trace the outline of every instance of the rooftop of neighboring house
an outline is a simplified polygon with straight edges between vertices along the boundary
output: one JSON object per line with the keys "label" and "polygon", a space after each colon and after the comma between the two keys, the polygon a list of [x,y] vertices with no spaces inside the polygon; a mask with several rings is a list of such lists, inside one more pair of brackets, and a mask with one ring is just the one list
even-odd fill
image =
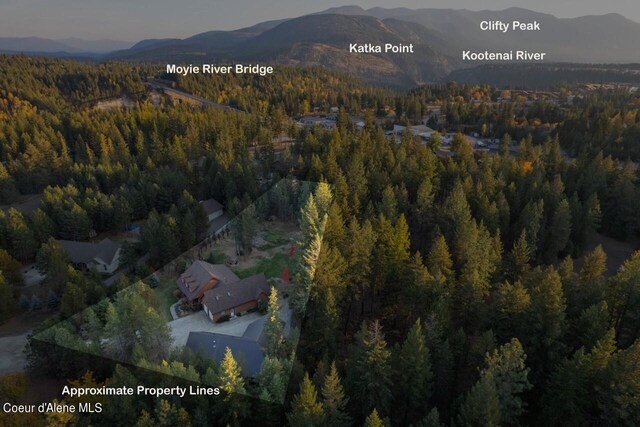
{"label": "rooftop of neighboring house", "polygon": [[105,264],[109,265],[113,263],[120,245],[108,238],[106,238],[97,243],[66,240],[59,240],[59,242],[68,254],[72,262],[77,264],[82,263],[87,264],[93,261],[99,261]]}
{"label": "rooftop of neighboring house", "polygon": [[199,202],[207,215],[210,215],[221,210],[223,210],[224,206],[213,198]]}

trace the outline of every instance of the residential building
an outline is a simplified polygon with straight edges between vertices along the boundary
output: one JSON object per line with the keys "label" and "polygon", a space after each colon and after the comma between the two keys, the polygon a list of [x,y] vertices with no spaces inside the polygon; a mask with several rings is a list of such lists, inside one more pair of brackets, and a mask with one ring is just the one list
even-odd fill
{"label": "residential building", "polygon": [[202,302],[203,309],[209,318],[213,321],[219,320],[221,316],[226,316],[233,317],[240,313],[243,313],[256,308],[259,300],[266,300],[270,293],[270,288],[265,276],[261,273],[235,282],[227,282],[218,284],[211,289],[205,292]]}
{"label": "residential building", "polygon": [[200,202],[200,203],[207,216],[209,222],[210,222],[224,214],[224,206],[213,198],[206,200]]}
{"label": "residential building", "polygon": [[177,285],[184,295],[184,299],[189,303],[195,303],[200,304],[206,291],[211,289],[218,284],[228,282],[236,282],[240,280],[226,265],[220,264],[211,264],[203,261],[197,260],[177,279]]}
{"label": "residential building", "polygon": [[121,247],[118,243],[106,238],[97,243],[63,240],[58,241],[66,252],[67,252],[74,267],[80,270],[94,270],[102,273],[106,273],[110,274],[116,271],[120,263]]}
{"label": "residential building", "polygon": [[177,285],[184,295],[184,300],[191,305],[201,304],[207,316],[213,321],[219,320],[221,316],[233,317],[241,313],[257,308],[258,301],[267,299],[270,292],[270,287],[264,274],[259,274],[240,280],[227,266],[220,264],[215,265],[202,261],[196,261],[177,279]]}

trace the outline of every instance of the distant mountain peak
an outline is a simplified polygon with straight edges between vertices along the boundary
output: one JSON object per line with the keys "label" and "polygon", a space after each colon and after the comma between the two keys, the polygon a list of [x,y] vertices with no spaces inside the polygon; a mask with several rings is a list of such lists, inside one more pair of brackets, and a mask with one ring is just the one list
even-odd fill
{"label": "distant mountain peak", "polygon": [[320,12],[314,13],[314,15],[321,14],[329,14],[352,15],[368,15],[367,11],[361,7],[357,5],[344,5],[346,6],[334,7],[330,8],[326,10]]}

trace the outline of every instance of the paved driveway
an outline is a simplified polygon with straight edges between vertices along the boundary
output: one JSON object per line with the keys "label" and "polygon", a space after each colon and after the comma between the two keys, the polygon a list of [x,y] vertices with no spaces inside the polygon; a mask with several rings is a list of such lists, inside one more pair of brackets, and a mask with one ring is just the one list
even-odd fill
{"label": "paved driveway", "polygon": [[23,353],[24,348],[27,343],[27,337],[30,332],[28,332],[20,335],[0,337],[0,374],[5,374],[24,371],[26,363],[25,355]]}
{"label": "paved driveway", "polygon": [[220,323],[215,323],[210,320],[203,311],[168,322],[168,326],[171,328],[171,334],[174,340],[173,345],[174,348],[185,346],[190,332],[209,332],[235,336],[242,336],[250,323],[262,317],[259,313],[255,312],[236,317],[226,322]]}

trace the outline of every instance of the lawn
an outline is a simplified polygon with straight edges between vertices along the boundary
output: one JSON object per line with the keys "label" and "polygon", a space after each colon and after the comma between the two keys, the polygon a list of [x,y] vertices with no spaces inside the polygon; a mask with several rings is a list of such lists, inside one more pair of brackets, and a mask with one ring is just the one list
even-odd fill
{"label": "lawn", "polygon": [[166,322],[173,320],[170,311],[170,306],[177,302],[175,295],[175,291],[177,288],[175,280],[163,279],[160,283],[157,288],[154,289],[158,303],[158,310],[161,317]]}
{"label": "lawn", "polygon": [[227,254],[220,250],[214,248],[213,252],[212,250],[205,261],[211,264],[223,264],[227,261],[228,257]]}
{"label": "lawn", "polygon": [[290,239],[288,233],[282,229],[276,228],[271,228],[265,232],[264,237],[263,235],[264,240],[274,247],[283,245],[289,243]]}
{"label": "lawn", "polygon": [[237,276],[242,279],[260,273],[264,273],[267,278],[280,278],[284,269],[288,268],[291,274],[292,274],[296,265],[294,260],[284,253],[278,253],[269,259],[263,258],[258,261],[255,266],[249,267],[244,269],[240,268],[234,270]]}

